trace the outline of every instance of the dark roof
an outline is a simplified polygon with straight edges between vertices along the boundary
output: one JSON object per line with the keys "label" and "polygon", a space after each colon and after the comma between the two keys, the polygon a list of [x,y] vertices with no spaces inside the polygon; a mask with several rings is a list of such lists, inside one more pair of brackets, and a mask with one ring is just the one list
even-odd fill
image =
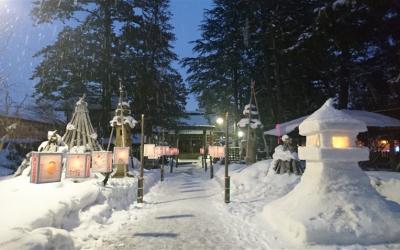
{"label": "dark roof", "polygon": [[214,125],[210,124],[209,118],[203,113],[199,112],[189,112],[187,113],[186,113],[185,117],[179,119],[178,122],[178,126],[181,127],[201,128],[211,128],[215,127]]}

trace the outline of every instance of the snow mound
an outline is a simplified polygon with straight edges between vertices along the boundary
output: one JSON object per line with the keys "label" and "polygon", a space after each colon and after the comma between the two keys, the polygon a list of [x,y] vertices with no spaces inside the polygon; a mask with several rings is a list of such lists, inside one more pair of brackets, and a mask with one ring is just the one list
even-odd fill
{"label": "snow mound", "polygon": [[[12,241],[5,245],[9,249],[61,249],[59,250],[75,249],[74,243],[71,237],[67,231],[59,229],[47,227],[45,228],[39,228],[27,233],[25,237],[18,241]],[[0,243],[0,247],[2,246]]]}
{"label": "snow mound", "polygon": [[372,185],[381,195],[385,197],[389,200],[396,202],[400,204],[400,173],[398,172],[393,172],[373,171],[369,171],[365,173],[369,176]]}
{"label": "snow mound", "polygon": [[[272,160],[263,160],[248,166],[244,164],[233,164],[229,165],[229,174],[231,177],[231,189],[235,198],[242,199],[263,198],[263,204],[281,197],[291,191],[300,180],[300,176],[293,174],[277,174],[272,169]],[[224,179],[224,167],[220,166],[215,175],[220,183],[223,183]]]}
{"label": "snow mound", "polygon": [[369,183],[369,178],[360,168],[344,165],[333,168],[314,165],[306,170],[299,184],[289,193],[285,196],[266,205],[263,211],[263,216],[272,228],[289,240],[302,244],[308,243],[315,244],[375,244],[400,241],[400,206],[392,202],[386,202]]}
{"label": "snow mound", "polygon": [[[91,178],[77,181],[62,178],[62,182],[42,184],[31,184],[28,175],[24,174],[18,177],[5,179],[0,181],[0,196],[2,200],[7,201],[7,206],[0,206],[0,249],[75,249],[70,235],[71,231],[78,231],[80,235],[89,235],[95,233],[87,229],[99,224],[107,223],[113,212],[126,209],[133,204],[137,197],[137,178],[110,179],[107,186],[103,188],[102,179]],[[146,192],[159,180],[159,172],[154,170],[145,172],[144,192]],[[137,172],[132,170],[136,177]]]}

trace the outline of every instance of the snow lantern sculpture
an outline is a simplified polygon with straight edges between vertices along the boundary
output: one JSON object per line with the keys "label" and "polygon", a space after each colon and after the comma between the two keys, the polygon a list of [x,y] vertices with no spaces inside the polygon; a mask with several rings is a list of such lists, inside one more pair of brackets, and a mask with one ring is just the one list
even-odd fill
{"label": "snow lantern sculpture", "polygon": [[91,158],[90,154],[78,154],[70,153],[66,155],[66,168],[65,177],[68,178],[86,178],[90,177],[90,170]]}
{"label": "snow lantern sculpture", "polygon": [[61,180],[62,164],[62,153],[52,153],[32,152],[31,160],[31,164],[32,168],[31,167],[30,183],[41,183],[58,182]]}
{"label": "snow lantern sculpture", "polygon": [[400,237],[400,206],[396,204],[390,204],[371,186],[369,178],[358,166],[358,162],[369,160],[369,149],[362,147],[356,147],[355,142],[357,134],[367,130],[365,123],[354,119],[343,112],[334,108],[330,98],[323,106],[300,124],[299,129],[300,134],[306,136],[306,147],[299,147],[299,158],[306,161],[306,169],[299,184],[289,193],[283,197],[270,203],[264,207],[263,213],[266,220],[276,231],[298,243],[327,244],[375,244],[398,241]]}
{"label": "snow lantern sculpture", "polygon": [[103,173],[108,173],[112,172],[112,157],[113,155],[111,151],[92,151],[92,172]]}

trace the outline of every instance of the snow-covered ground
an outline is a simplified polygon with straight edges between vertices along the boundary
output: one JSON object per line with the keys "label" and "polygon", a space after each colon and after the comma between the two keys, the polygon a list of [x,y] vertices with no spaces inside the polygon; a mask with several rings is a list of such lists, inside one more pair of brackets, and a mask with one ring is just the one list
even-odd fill
{"label": "snow-covered ground", "polygon": [[[209,179],[209,173],[199,166],[189,165],[179,166],[171,175],[167,166],[165,182],[159,182],[159,170],[146,171],[146,191],[144,204],[136,204],[137,178],[110,179],[108,186],[104,188],[100,183],[101,179],[91,179],[78,183],[65,179],[61,183],[43,184],[30,184],[26,176],[14,178],[8,177],[0,177],[0,197],[2,201],[0,208],[0,249],[170,249],[302,249],[306,247],[313,249],[400,249],[400,244],[343,246],[337,245],[316,245],[300,246],[287,242],[279,233],[274,231],[263,218],[262,213],[264,206],[290,192],[300,182],[300,177],[293,174],[278,175],[270,168],[271,159],[249,166],[232,163],[229,168],[231,179],[231,203],[227,204],[223,203],[223,190],[224,166],[215,165],[215,179]],[[400,172],[367,172],[373,185],[379,193],[394,202],[400,202]]]}
{"label": "snow-covered ground", "polygon": [[[0,249],[72,249],[79,246],[80,241],[88,240],[95,236],[104,224],[111,225],[114,217],[119,211],[127,209],[136,200],[137,188],[137,178],[110,179],[107,186],[103,187],[101,178],[93,178],[75,182],[70,179],[62,179],[63,182],[43,184],[31,184],[27,176],[23,175],[15,178],[3,176],[0,180],[0,197],[1,201],[0,212]],[[155,170],[145,171],[145,193],[159,178],[159,172]]]}

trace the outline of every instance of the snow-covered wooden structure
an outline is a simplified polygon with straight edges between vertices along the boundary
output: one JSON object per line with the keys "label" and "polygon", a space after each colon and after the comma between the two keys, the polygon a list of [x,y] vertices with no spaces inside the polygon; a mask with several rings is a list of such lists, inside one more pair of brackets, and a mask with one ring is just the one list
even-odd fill
{"label": "snow-covered wooden structure", "polygon": [[358,162],[368,160],[369,150],[364,147],[358,147],[355,142],[357,134],[367,130],[366,124],[349,116],[345,112],[335,109],[332,105],[332,100],[328,100],[323,106],[300,124],[299,131],[301,135],[306,136],[306,147],[299,147],[299,158],[306,161],[307,167],[298,185],[287,195],[266,205],[263,212],[265,218],[270,226],[294,242],[311,244],[377,244],[398,241],[400,236],[400,205],[391,203],[381,196],[377,192],[371,185],[368,176],[358,167]]}
{"label": "snow-covered wooden structure", "polygon": [[89,116],[88,105],[85,101],[85,95],[77,101],[73,115],[71,121],[67,124],[65,133],[62,138],[64,143],[71,149],[74,147],[80,147],[84,146],[88,151],[101,150],[101,147],[97,140],[97,134],[94,130]]}
{"label": "snow-covered wooden structure", "polygon": [[[118,104],[114,116],[110,122],[112,129],[111,136],[115,130],[115,135],[114,146],[119,147],[132,147],[131,135],[131,131],[135,126],[137,122],[131,115],[130,106],[129,108],[129,103],[123,100],[123,90],[122,85],[120,82],[119,90],[120,94]],[[127,168],[128,168],[127,164],[115,164],[117,169],[113,177],[123,177],[127,175]]]}
{"label": "snow-covered wooden structure", "polygon": [[251,84],[251,92],[249,104],[245,105],[243,112],[244,118],[241,119],[237,124],[238,127],[245,130],[246,137],[245,146],[245,158],[246,164],[250,165],[251,164],[256,162],[257,147],[256,138],[256,133],[257,129],[261,129],[263,126],[261,122],[258,110],[258,106],[254,89],[254,81]]}

